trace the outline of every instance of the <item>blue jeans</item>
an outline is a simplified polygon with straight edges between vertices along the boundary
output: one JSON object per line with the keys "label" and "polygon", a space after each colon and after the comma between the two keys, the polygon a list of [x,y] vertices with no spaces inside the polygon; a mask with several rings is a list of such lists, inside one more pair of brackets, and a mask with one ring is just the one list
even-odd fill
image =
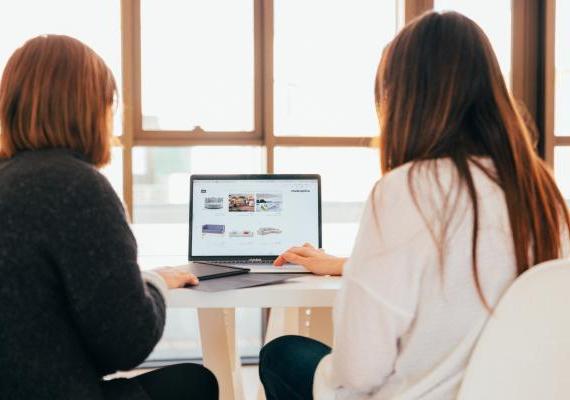
{"label": "blue jeans", "polygon": [[264,387],[267,400],[301,400],[312,399],[312,391],[314,374],[321,359],[331,352],[331,348],[318,341],[309,338],[298,336],[284,336],[271,341],[262,348],[260,355],[259,374]]}

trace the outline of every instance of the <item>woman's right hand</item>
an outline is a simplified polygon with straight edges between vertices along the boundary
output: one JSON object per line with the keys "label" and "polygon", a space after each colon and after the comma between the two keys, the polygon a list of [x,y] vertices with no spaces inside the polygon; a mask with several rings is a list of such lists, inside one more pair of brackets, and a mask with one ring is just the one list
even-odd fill
{"label": "woman's right hand", "polygon": [[310,243],[306,243],[301,247],[292,247],[280,255],[274,262],[275,267],[279,267],[287,263],[301,265],[311,272],[318,275],[342,275],[344,265],[346,258],[337,257],[327,254],[323,251],[314,247]]}
{"label": "woman's right hand", "polygon": [[169,289],[181,288],[187,285],[197,285],[199,282],[197,277],[180,267],[162,267],[152,270],[163,278],[167,285]]}

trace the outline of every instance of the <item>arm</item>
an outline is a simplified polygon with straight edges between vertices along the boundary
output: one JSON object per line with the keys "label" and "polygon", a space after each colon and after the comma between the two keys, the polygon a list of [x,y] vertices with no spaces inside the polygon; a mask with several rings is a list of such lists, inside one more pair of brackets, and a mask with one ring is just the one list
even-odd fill
{"label": "arm", "polygon": [[137,246],[126,220],[122,205],[107,180],[95,171],[86,171],[75,177],[73,183],[54,202],[51,215],[51,236],[47,245],[62,281],[72,317],[90,355],[102,374],[135,367],[146,358],[162,335],[165,319],[165,304],[159,288],[143,283],[137,261]]}
{"label": "arm", "polygon": [[376,188],[366,205],[352,255],[345,265],[343,286],[336,300],[334,321],[335,333],[333,351],[329,361],[332,382],[340,398],[369,395],[377,391],[392,373],[397,359],[400,339],[408,330],[413,320],[418,299],[423,253],[421,236],[426,233],[421,229],[423,224],[413,205],[400,185],[386,187],[381,183]]}
{"label": "arm", "polygon": [[405,310],[385,301],[371,293],[370,289],[356,281],[347,280],[337,301],[338,307],[335,308],[335,326],[334,349],[332,355],[332,379],[340,393],[361,395],[374,393],[385,381],[392,372],[398,353],[398,340],[406,331],[413,316]]}

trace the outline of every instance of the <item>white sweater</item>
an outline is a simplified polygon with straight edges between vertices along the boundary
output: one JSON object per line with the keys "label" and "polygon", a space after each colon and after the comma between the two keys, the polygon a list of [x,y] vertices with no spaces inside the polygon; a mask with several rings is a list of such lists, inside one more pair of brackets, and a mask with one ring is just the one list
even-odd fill
{"label": "white sweater", "polygon": [[[467,189],[457,190],[457,172],[449,159],[423,163],[413,182],[423,217],[414,203],[408,184],[409,163],[393,171],[379,181],[367,202],[352,254],[346,264],[342,288],[337,298],[334,314],[334,351],[320,363],[315,376],[314,391],[316,399],[413,399],[438,400],[455,399],[471,352],[489,315],[478,296],[473,279],[471,251],[473,216]],[[509,220],[503,191],[478,168],[471,164],[479,205],[478,263],[480,280],[488,303],[494,305],[515,278],[515,259]],[[438,251],[432,232],[437,238],[441,233],[441,221],[450,218],[450,223],[447,231],[443,266],[439,264]],[[490,159],[479,159],[483,164],[492,168]],[[438,169],[426,168],[429,163]]]}

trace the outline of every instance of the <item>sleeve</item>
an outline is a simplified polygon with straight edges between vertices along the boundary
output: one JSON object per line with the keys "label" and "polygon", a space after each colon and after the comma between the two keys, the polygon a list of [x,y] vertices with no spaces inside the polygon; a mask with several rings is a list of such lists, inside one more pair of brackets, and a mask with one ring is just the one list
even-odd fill
{"label": "sleeve", "polygon": [[160,293],[163,298],[166,298],[168,291],[168,287],[164,279],[157,272],[153,271],[142,271],[142,278],[145,283],[154,286]]}
{"label": "sleeve", "polygon": [[137,260],[137,248],[135,239],[128,225],[123,207],[107,180],[95,170],[80,176],[59,195],[52,208],[52,234],[48,245],[55,265],[61,277],[73,319],[91,357],[102,374],[133,368],[142,362],[152,350],[162,335],[165,319],[165,304],[161,291],[165,289],[155,277],[147,284],[143,282]]}
{"label": "sleeve", "polygon": [[331,379],[338,399],[370,395],[377,391],[392,373],[398,353],[399,340],[409,329],[413,321],[418,300],[422,268],[422,255],[426,238],[425,227],[403,180],[388,185],[381,181],[375,188],[367,202],[352,254],[346,264],[343,285],[337,297],[334,314],[334,345],[329,367]]}

